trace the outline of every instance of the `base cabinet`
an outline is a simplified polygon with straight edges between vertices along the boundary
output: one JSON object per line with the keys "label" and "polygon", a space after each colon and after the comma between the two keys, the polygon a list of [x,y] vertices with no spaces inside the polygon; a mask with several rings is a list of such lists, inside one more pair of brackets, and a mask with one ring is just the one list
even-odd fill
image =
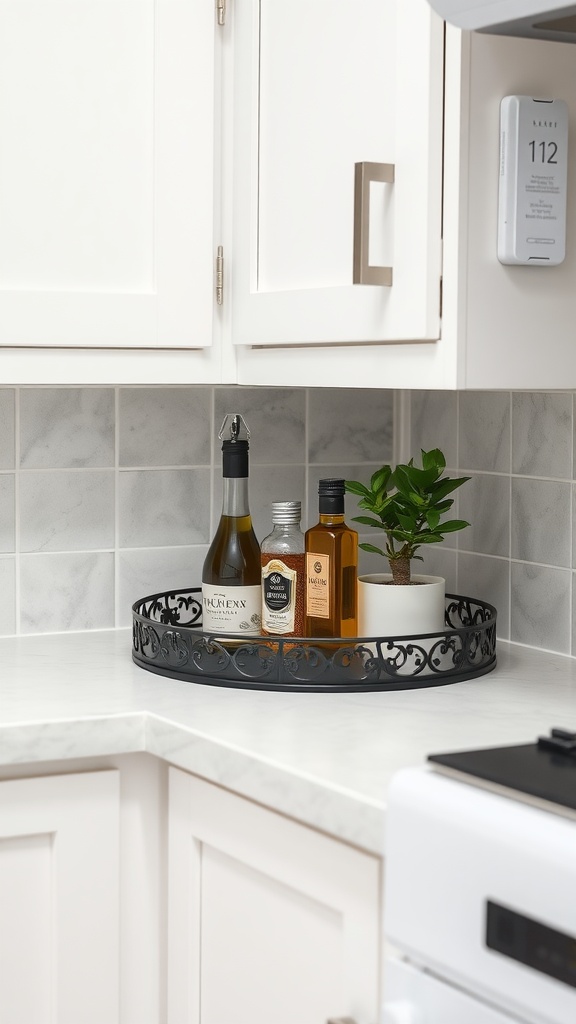
{"label": "base cabinet", "polygon": [[0,1022],[6,1024],[323,1024],[330,1019],[350,1018],[357,1024],[377,1024],[381,1014],[381,860],[142,752],[115,756],[0,768]]}
{"label": "base cabinet", "polygon": [[169,788],[168,913],[168,1024],[309,1024],[321,1024],[330,1018],[352,1017],[359,1024],[375,1024],[378,1019],[380,962],[380,860],[177,769],[170,769]]}
{"label": "base cabinet", "polygon": [[119,815],[120,804],[119,771],[111,770],[0,781],[0,1010],[2,1024],[119,1024],[119,935]]}

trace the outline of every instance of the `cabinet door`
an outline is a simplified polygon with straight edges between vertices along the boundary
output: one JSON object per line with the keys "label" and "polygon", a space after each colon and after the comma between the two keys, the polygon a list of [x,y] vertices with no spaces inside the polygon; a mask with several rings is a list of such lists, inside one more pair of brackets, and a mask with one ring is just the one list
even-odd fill
{"label": "cabinet door", "polygon": [[113,4],[88,0],[6,0],[0,10],[0,346],[112,346],[125,349],[164,346],[171,349],[212,345],[214,255],[214,74],[215,52],[213,4],[204,0],[117,0]]}
{"label": "cabinet door", "polygon": [[[439,336],[443,59],[442,23],[423,0],[239,0],[234,5],[234,63],[233,110],[234,140],[232,310],[232,337],[237,345],[267,345],[433,339]],[[394,164],[394,183],[373,183],[370,188],[369,264],[392,267],[392,285],[353,284],[353,262],[355,163]]]}
{"label": "cabinet door", "polygon": [[375,1024],[378,1018],[379,936],[379,860],[174,768],[170,779],[168,1024],[321,1024],[331,1017],[351,1016],[359,1024]]}
{"label": "cabinet door", "polygon": [[119,1021],[119,774],[115,770],[89,773],[5,781],[0,786],[0,1020],[9,1024],[114,1024]]}

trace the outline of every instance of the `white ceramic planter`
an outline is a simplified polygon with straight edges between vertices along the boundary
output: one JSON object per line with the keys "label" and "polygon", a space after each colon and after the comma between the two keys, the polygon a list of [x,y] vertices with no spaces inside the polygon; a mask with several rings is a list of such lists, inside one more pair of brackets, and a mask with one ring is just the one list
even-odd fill
{"label": "white ceramic planter", "polygon": [[366,637],[387,637],[414,636],[442,631],[445,623],[445,580],[441,576],[415,575],[411,578],[419,585],[386,585],[392,578],[391,574],[377,573],[358,576],[358,615],[359,635]]}

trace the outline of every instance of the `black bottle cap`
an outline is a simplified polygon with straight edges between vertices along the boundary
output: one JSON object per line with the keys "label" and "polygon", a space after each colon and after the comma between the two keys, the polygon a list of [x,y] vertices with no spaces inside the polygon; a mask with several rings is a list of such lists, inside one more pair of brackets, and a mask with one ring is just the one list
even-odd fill
{"label": "black bottle cap", "polygon": [[223,474],[224,478],[247,478],[249,475],[249,445],[247,440],[237,439],[233,440],[225,439],[222,444],[223,460],[222,458]]}
{"label": "black bottle cap", "polygon": [[344,496],[345,490],[345,480],[341,478],[324,478],[319,481],[318,491],[319,495],[329,495],[333,496],[340,495]]}
{"label": "black bottle cap", "polygon": [[345,480],[341,478],[324,478],[319,481],[318,491],[319,497],[319,510],[320,514],[344,515],[344,507]]}

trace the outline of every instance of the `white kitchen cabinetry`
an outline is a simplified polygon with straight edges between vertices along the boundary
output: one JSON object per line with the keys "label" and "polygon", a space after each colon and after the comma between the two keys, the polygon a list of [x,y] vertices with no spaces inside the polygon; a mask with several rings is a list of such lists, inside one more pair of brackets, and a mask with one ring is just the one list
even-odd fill
{"label": "white kitchen cabinetry", "polygon": [[[437,338],[439,328],[442,137],[443,23],[422,0],[290,0],[240,0],[234,6],[234,155],[232,303],[233,340],[236,344],[275,345]],[[355,164],[392,165],[394,181],[370,186],[369,264],[392,268],[392,286],[353,284],[353,225],[362,218],[355,206]]]}
{"label": "white kitchen cabinetry", "polygon": [[220,205],[219,108],[220,55],[214,6],[207,0],[120,0],[113,4],[83,0],[72,8],[55,0],[8,1],[0,10],[0,130],[3,142],[0,166],[0,377],[3,383],[215,381],[222,379],[220,328],[214,288]]}
{"label": "white kitchen cabinetry", "polygon": [[114,1024],[119,1021],[119,813],[120,807],[119,772],[113,770],[0,781],[0,1019],[7,1024],[30,1024],[49,1021],[58,1024]]}
{"label": "white kitchen cabinetry", "polygon": [[[251,2],[238,0],[236,46],[242,45],[235,95],[234,277],[233,338],[237,344],[239,383],[358,387],[466,389],[576,388],[576,364],[573,358],[574,280],[576,273],[576,203],[569,184],[567,255],[559,267],[502,266],[497,259],[497,213],[499,170],[499,114],[501,98],[514,93],[566,99],[570,113],[569,167],[576,162],[576,46],[446,30],[444,68],[439,53],[442,27],[423,0],[383,4],[368,22],[356,16],[356,30],[374,34],[366,52],[345,17],[346,5],[319,5],[325,20],[302,14],[301,41],[288,13],[270,0],[262,4],[261,53],[256,61],[255,24],[247,25]],[[387,104],[390,93],[378,79],[392,46],[404,37],[405,49],[399,51],[392,117],[396,183],[384,187],[386,197],[371,230],[371,245],[381,236],[392,244],[393,287],[350,285],[353,183],[342,167],[357,160],[388,160]],[[439,173],[438,113],[444,93],[443,171]],[[385,9],[396,8],[396,36],[384,35]],[[306,49],[315,31],[319,86],[314,90],[314,65]],[[290,85],[281,103],[278,75],[286,82],[291,71]],[[423,298],[429,315],[414,324]],[[250,86],[247,82],[246,53],[253,55]],[[359,309],[366,300],[372,313],[366,320]],[[442,316],[436,302],[442,274]],[[281,62],[283,32],[290,42]],[[330,102],[329,74],[334,84],[334,105]],[[394,317],[394,290],[401,297]],[[360,95],[352,91],[351,81],[359,85]],[[440,263],[440,230],[444,239]]]}
{"label": "white kitchen cabinetry", "polygon": [[331,1017],[352,1017],[360,1024],[375,1024],[379,1016],[380,934],[380,860],[370,856],[178,769],[170,769],[168,947],[168,1024],[317,1024]]}

